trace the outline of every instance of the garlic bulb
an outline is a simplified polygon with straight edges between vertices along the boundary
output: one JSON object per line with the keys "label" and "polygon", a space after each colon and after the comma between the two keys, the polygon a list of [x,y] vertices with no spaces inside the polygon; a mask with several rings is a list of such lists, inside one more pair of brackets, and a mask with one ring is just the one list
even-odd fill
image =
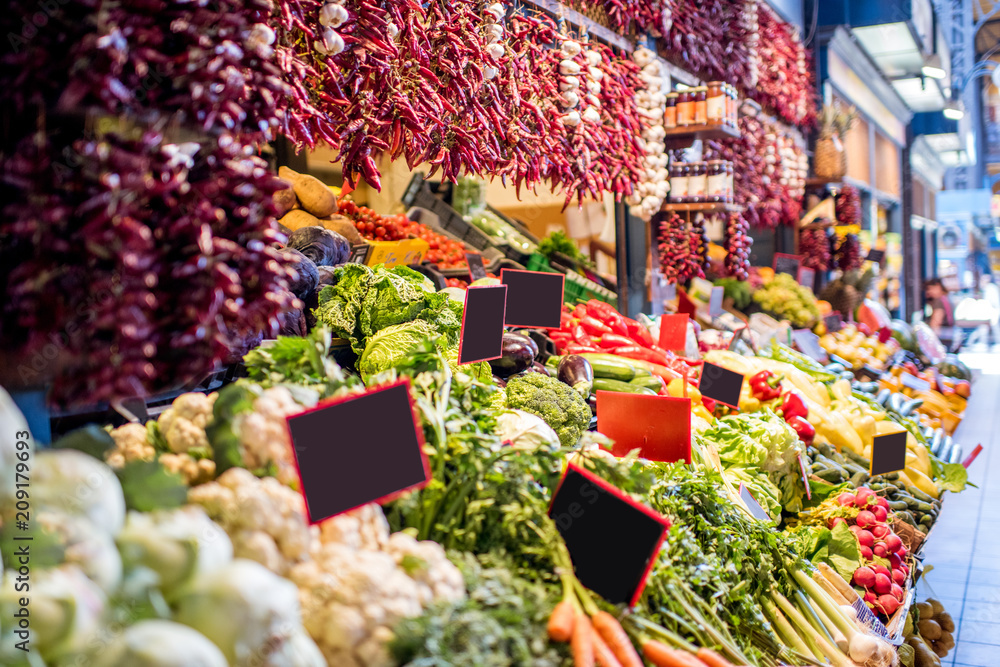
{"label": "garlic bulb", "polygon": [[561,47],[561,53],[564,58],[571,58],[577,55],[581,52],[582,48],[578,42],[571,40],[565,40]]}
{"label": "garlic bulb", "polygon": [[485,11],[493,16],[495,20],[500,21],[505,16],[506,12],[504,5],[501,3],[495,3],[487,7]]}
{"label": "garlic bulb", "polygon": [[575,77],[569,77],[560,80],[559,87],[561,92],[564,92],[578,89],[580,85],[579,80]]}
{"label": "garlic bulb", "polygon": [[591,65],[588,69],[588,77],[596,82],[600,82],[604,76],[604,72],[599,68]]}
{"label": "garlic bulb", "polygon": [[578,75],[581,70],[581,66],[573,60],[565,59],[560,62],[560,73],[564,75]]}
{"label": "garlic bulb", "polygon": [[560,119],[562,124],[569,127],[574,127],[580,124],[581,119],[580,114],[576,111],[571,111]]}
{"label": "garlic bulb", "polygon": [[495,60],[499,60],[504,55],[505,51],[504,46],[499,43],[492,43],[486,49],[488,54]]}
{"label": "garlic bulb", "polygon": [[592,50],[588,50],[586,55],[587,61],[589,66],[595,67],[599,66],[602,62],[602,57],[600,53],[596,51]]}
{"label": "garlic bulb", "polygon": [[322,26],[336,28],[346,22],[349,17],[348,11],[340,4],[327,4],[320,10],[319,21]]}
{"label": "garlic bulb", "polygon": [[588,107],[583,113],[582,118],[588,122],[595,123],[599,123],[601,119],[600,113],[593,107]]}
{"label": "garlic bulb", "polygon": [[313,45],[315,50],[322,55],[336,55],[340,53],[344,50],[345,46],[344,40],[340,35],[330,28],[324,28],[321,39],[314,42]]}
{"label": "garlic bulb", "polygon": [[576,107],[579,103],[580,99],[577,93],[573,91],[567,91],[562,94],[560,101],[561,105],[565,108],[571,109]]}
{"label": "garlic bulb", "polygon": [[502,26],[498,24],[493,24],[488,27],[488,41],[492,43],[492,42],[496,42],[503,38],[504,34],[504,30]]}

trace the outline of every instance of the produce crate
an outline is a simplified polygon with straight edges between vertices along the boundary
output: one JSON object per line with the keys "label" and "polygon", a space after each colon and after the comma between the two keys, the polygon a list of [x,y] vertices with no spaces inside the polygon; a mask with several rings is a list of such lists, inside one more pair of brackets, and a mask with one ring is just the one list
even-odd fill
{"label": "produce crate", "polygon": [[418,173],[414,175],[407,189],[401,199],[403,204],[408,207],[414,206],[426,209],[434,213],[438,218],[438,224],[430,226],[447,232],[453,237],[471,247],[482,252],[488,249],[497,249],[491,237],[486,234],[467,221],[454,209],[431,192],[422,175]]}
{"label": "produce crate", "polygon": [[[488,253],[483,252],[484,267],[488,273],[491,273],[499,277],[500,271],[504,268],[517,269],[524,270],[524,266],[510,259],[505,257],[501,254],[488,259]],[[447,278],[457,278],[468,279],[469,273],[468,268],[460,268],[456,269],[436,269]],[[497,253],[496,249],[490,249]]]}
{"label": "produce crate", "polygon": [[[570,271],[566,274],[564,301],[572,304],[581,303],[594,299],[610,304],[617,309],[618,305],[617,294],[574,272]],[[554,269],[546,257],[538,253],[533,253],[526,264],[526,269],[533,271],[560,272]]]}

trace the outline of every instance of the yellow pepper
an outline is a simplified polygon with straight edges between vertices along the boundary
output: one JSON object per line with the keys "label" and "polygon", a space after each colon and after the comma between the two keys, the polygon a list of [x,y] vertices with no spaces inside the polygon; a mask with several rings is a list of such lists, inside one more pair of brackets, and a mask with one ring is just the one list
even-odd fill
{"label": "yellow pepper", "polygon": [[[685,382],[683,378],[674,378],[667,384],[667,392],[672,397],[685,397]],[[686,392],[686,396],[691,399],[693,405],[701,405],[702,396],[697,388],[687,383]]]}
{"label": "yellow pepper", "polygon": [[873,443],[873,439],[876,432],[876,423],[873,417],[869,415],[864,415],[852,422],[855,429],[860,437],[864,446],[871,446]]}

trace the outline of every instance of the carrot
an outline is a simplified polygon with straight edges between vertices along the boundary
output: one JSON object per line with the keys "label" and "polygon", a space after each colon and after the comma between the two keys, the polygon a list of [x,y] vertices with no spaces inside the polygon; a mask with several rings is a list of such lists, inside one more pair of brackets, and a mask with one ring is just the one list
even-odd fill
{"label": "carrot", "polygon": [[700,647],[695,656],[709,667],[735,667],[728,660],[718,653],[710,649]]}
{"label": "carrot", "polygon": [[575,611],[572,602],[569,598],[565,598],[555,606],[550,616],[547,627],[549,638],[554,641],[559,642],[569,642],[573,635],[575,615]]}
{"label": "carrot", "polygon": [[619,622],[612,614],[602,611],[598,611],[592,617],[593,626],[597,634],[607,645],[623,667],[643,667],[642,661],[631,642],[626,632]]}
{"label": "carrot", "polygon": [[594,632],[592,636],[593,640],[595,661],[598,667],[623,667],[622,663],[617,659],[612,651],[602,638],[599,633]]}
{"label": "carrot", "polygon": [[643,653],[647,659],[657,667],[705,667],[704,663],[693,656],[682,651],[673,649],[666,645],[660,642],[651,640],[643,644]]}
{"label": "carrot", "polygon": [[595,662],[594,641],[593,643],[594,634],[592,626],[588,617],[580,611],[575,618],[571,644],[571,650],[575,667],[594,667]]}

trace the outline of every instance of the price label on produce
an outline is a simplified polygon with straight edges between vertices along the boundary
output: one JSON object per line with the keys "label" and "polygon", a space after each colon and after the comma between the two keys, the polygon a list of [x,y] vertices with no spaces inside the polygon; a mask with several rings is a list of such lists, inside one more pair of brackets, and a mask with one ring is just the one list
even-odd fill
{"label": "price label on produce", "polygon": [[428,461],[423,449],[423,430],[416,415],[409,390],[409,379],[369,390],[365,393],[321,403],[313,408],[286,418],[295,461],[310,523],[315,524],[338,514],[372,502],[387,502],[402,492],[425,485],[430,479]]}
{"label": "price label on produce", "polygon": [[870,466],[870,475],[875,476],[904,470],[906,463],[906,444],[908,431],[899,432],[875,436],[873,440],[872,455]]}
{"label": "price label on produce", "polygon": [[834,333],[841,330],[843,325],[843,320],[839,311],[835,311],[832,313],[824,317],[824,323],[828,333]]}
{"label": "price label on produce", "polygon": [[815,279],[816,273],[814,269],[804,266],[800,268],[798,275],[798,280],[799,284],[813,291],[815,284]]}
{"label": "price label on produce", "polygon": [[636,605],[671,522],[653,510],[637,502],[601,478],[570,463],[553,496],[549,513],[565,543],[576,575],[581,583],[613,604]]}
{"label": "price label on produce", "polygon": [[351,263],[366,264],[367,258],[371,250],[371,246],[365,243],[352,246],[352,250],[347,263]]}
{"label": "price label on produce", "polygon": [[[614,441],[613,454],[620,457],[626,456],[630,451],[638,449],[640,456],[646,459],[665,462],[683,461],[691,464],[691,399],[678,397],[654,396],[612,391],[597,391],[596,396],[597,429]],[[642,419],[637,419],[635,415],[642,415]]]}
{"label": "price label on produce", "polygon": [[501,270],[500,281],[507,286],[507,296],[505,308],[505,325],[516,327],[558,329],[561,323],[565,275],[558,273],[505,269]]}
{"label": "price label on produce", "polygon": [[699,389],[703,397],[716,401],[733,408],[737,409],[744,379],[743,375],[710,363],[706,361],[703,366]]}
{"label": "price label on produce", "polygon": [[465,254],[470,275],[470,281],[473,282],[487,277],[487,273],[483,261],[482,255],[478,253],[467,253]]}
{"label": "price label on produce", "polygon": [[665,350],[678,351],[684,350],[686,346],[688,324],[690,317],[687,313],[681,313],[677,314],[666,314],[661,316],[659,334],[659,346]]}
{"label": "price label on produce", "polygon": [[871,249],[865,259],[865,260],[877,263],[881,262],[885,254],[883,250]]}
{"label": "price label on produce", "polygon": [[747,487],[741,482],[739,489],[739,494],[741,499],[747,507],[754,518],[762,521],[771,522],[772,520],[770,516],[753,496]]}
{"label": "price label on produce", "polygon": [[798,280],[802,260],[801,256],[782,253],[775,253],[773,266],[774,274],[785,273]]}
{"label": "price label on produce", "polygon": [[500,358],[502,354],[505,305],[508,288],[504,285],[469,287],[466,291],[465,303],[459,348],[459,365]]}
{"label": "price label on produce", "polygon": [[828,357],[826,353],[819,344],[819,337],[807,329],[797,329],[792,332],[792,337],[793,341],[800,351],[814,360],[823,364],[828,363]]}
{"label": "price label on produce", "polygon": [[808,500],[811,500],[811,489],[809,481],[809,473],[806,466],[805,461],[802,455],[797,455],[797,457],[805,487],[806,495]]}
{"label": "price label on produce", "polygon": [[719,317],[723,312],[723,308],[724,288],[721,286],[713,286],[710,293],[709,304],[709,317],[713,319]]}

